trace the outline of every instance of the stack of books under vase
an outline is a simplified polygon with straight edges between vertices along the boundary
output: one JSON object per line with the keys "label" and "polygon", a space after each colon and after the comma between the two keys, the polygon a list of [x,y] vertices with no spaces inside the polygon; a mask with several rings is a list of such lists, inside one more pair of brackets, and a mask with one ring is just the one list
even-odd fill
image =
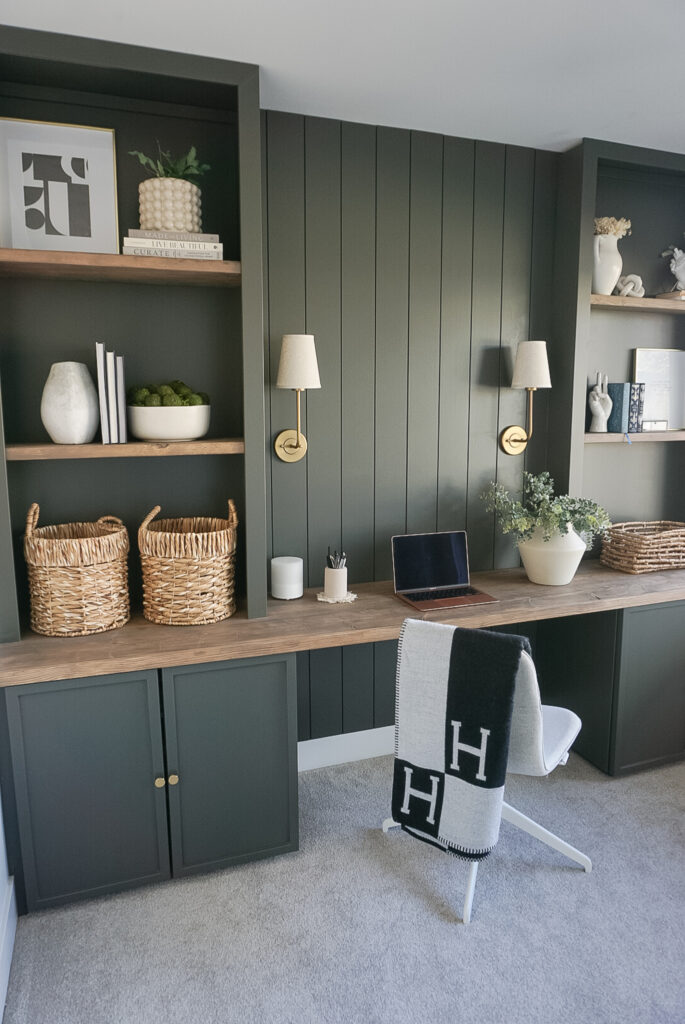
{"label": "stack of books under vase", "polygon": [[123,240],[122,253],[126,255],[211,260],[223,260],[223,245],[216,234],[140,229],[129,229],[129,233]]}

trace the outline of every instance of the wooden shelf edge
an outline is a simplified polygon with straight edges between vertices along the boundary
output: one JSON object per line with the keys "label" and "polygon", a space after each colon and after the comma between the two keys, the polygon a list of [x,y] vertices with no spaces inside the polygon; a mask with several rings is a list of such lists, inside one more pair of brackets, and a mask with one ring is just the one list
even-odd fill
{"label": "wooden shelf edge", "polygon": [[130,442],[126,444],[114,444],[106,445],[99,443],[76,445],[63,445],[50,443],[38,444],[10,444],[6,446],[6,461],[32,461],[78,459],[149,457],[244,454],[245,447],[243,438],[225,438],[223,439],[201,439],[194,441],[158,442]]}
{"label": "wooden shelf edge", "polygon": [[685,441],[685,430],[674,430],[670,431],[650,431],[628,434],[629,442],[625,434],[615,433],[585,433],[584,440],[586,444],[594,444],[621,443],[626,444],[656,442],[672,442]]}
{"label": "wooden shelf edge", "polygon": [[592,294],[590,298],[590,306],[596,308],[621,309],[626,310],[630,309],[635,310],[654,312],[665,312],[673,314],[685,314],[685,302],[681,299],[652,298],[648,297],[638,298],[628,296],[604,295]]}
{"label": "wooden shelf edge", "polygon": [[0,248],[0,275],[7,276],[58,279],[121,281],[136,283],[170,283],[225,287],[239,286],[241,280],[241,264],[237,261],[222,261],[135,256],[116,254],[70,252]]}

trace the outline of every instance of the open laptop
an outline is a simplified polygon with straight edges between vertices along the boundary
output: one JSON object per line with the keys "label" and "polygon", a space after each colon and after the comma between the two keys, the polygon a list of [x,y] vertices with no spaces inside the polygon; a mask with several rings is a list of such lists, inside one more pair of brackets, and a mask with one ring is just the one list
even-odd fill
{"label": "open laptop", "polygon": [[457,607],[466,605],[493,602],[497,599],[470,586],[466,531],[446,531],[433,533],[398,535],[392,537],[393,578],[395,595],[419,611]]}

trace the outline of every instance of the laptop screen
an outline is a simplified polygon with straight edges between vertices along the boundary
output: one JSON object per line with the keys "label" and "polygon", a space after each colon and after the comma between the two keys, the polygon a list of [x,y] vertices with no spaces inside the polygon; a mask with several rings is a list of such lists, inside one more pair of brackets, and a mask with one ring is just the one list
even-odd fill
{"label": "laptop screen", "polygon": [[393,536],[392,541],[395,590],[399,592],[466,585],[469,581],[466,535],[464,531],[447,532]]}

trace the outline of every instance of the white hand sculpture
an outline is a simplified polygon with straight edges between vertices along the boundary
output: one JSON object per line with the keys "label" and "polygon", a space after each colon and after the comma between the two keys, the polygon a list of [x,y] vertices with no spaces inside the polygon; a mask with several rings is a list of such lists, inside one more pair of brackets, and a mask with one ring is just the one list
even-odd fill
{"label": "white hand sculpture", "polygon": [[590,432],[607,432],[607,422],[612,409],[613,402],[608,393],[607,381],[605,377],[603,382],[596,384],[589,393],[588,400],[590,410],[592,417],[589,429]]}

